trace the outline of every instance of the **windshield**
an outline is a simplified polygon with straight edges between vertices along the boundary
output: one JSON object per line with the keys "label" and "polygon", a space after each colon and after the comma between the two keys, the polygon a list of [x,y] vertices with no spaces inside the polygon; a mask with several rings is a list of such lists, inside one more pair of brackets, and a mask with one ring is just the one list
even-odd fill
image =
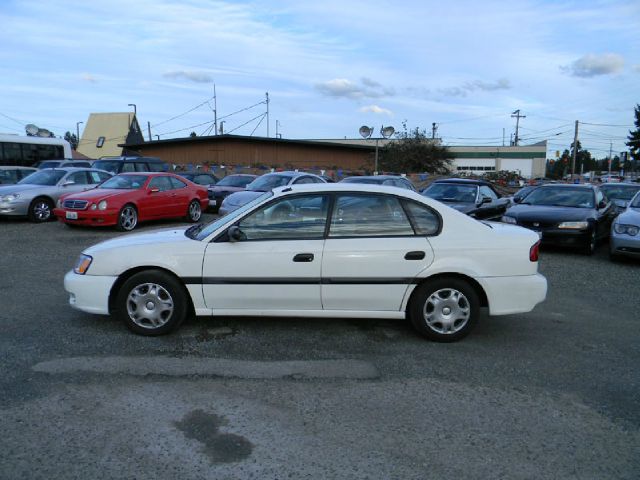
{"label": "windshield", "polygon": [[636,195],[632,200],[630,204],[631,207],[636,208],[640,208],[640,192],[636,194]]}
{"label": "windshield", "polygon": [[448,184],[444,183],[434,183],[423,192],[423,195],[441,201],[448,202],[471,203],[475,203],[477,196],[477,185]]}
{"label": "windshield", "polygon": [[102,183],[98,188],[105,189],[138,189],[142,187],[147,179],[147,175],[117,175]]}
{"label": "windshield", "polygon": [[241,176],[231,175],[225,177],[218,182],[215,186],[226,186],[242,188],[246,187],[247,185],[255,179],[255,177],[249,176]]}
{"label": "windshield", "polygon": [[35,172],[18,182],[18,184],[27,184],[48,186],[52,186],[57,184],[58,182],[67,172],[63,170],[43,170],[41,171]]}
{"label": "windshield", "polygon": [[582,208],[594,208],[594,194],[591,189],[562,187],[541,187],[530,193],[520,204],[526,204],[548,206],[556,206]]}
{"label": "windshield", "polygon": [[256,205],[268,198],[272,197],[273,193],[269,191],[252,200],[252,201],[246,204],[209,224],[202,224],[196,225],[188,229],[185,233],[188,237],[198,240],[202,240],[222,226],[241,216],[246,212],[252,209]]}
{"label": "windshield", "polygon": [[113,173],[118,173],[120,166],[123,163],[119,161],[97,160],[99,161],[94,162],[93,166],[94,168],[104,170]]}
{"label": "windshield", "polygon": [[627,201],[633,198],[633,197],[640,189],[640,185],[603,185],[601,189],[609,199],[616,200],[623,200]]}
{"label": "windshield", "polygon": [[262,191],[266,192],[278,187],[287,185],[292,177],[290,176],[274,174],[267,174],[259,177],[246,186],[248,190],[257,191]]}

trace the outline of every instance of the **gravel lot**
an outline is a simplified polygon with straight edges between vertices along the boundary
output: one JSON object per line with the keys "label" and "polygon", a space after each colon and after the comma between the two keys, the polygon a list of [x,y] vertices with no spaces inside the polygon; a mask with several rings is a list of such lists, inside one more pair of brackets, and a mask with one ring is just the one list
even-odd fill
{"label": "gravel lot", "polygon": [[[419,338],[404,321],[227,318],[199,319],[185,324],[173,335],[157,338],[136,337],[115,320],[70,309],[61,279],[84,247],[119,234],[112,230],[72,229],[56,222],[36,225],[22,221],[0,220],[0,346],[0,453],[0,479],[136,478],[141,479],[411,478],[518,478],[638,479],[640,470],[640,261],[609,262],[605,245],[591,258],[563,250],[542,250],[540,266],[551,286],[547,301],[528,314],[483,319],[469,338],[455,344],[434,344]],[[169,222],[142,226],[139,232],[176,224]]]}

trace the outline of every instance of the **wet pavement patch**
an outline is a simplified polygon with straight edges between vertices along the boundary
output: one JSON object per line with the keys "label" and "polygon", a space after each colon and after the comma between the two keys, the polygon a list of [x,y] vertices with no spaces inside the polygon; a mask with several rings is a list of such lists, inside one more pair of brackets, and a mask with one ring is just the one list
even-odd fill
{"label": "wet pavement patch", "polygon": [[239,435],[228,433],[222,433],[219,431],[220,427],[229,424],[223,417],[200,410],[196,410],[189,413],[180,421],[173,422],[174,424],[187,438],[195,440],[203,444],[203,451],[210,459],[214,463],[229,463],[241,461],[250,456],[253,446],[247,439]]}

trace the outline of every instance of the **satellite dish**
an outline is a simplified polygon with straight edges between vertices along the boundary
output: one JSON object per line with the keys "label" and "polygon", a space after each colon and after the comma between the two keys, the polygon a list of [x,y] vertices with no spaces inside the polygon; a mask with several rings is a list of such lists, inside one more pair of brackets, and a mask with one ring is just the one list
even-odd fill
{"label": "satellite dish", "polygon": [[381,127],[381,131],[380,132],[382,136],[386,139],[390,138],[394,133],[395,131],[394,127],[390,126],[386,127]]}
{"label": "satellite dish", "polygon": [[371,128],[365,125],[364,125],[360,127],[359,132],[362,137],[365,138],[365,139],[370,137],[373,131],[373,128]]}
{"label": "satellite dish", "polygon": [[34,136],[36,136],[38,133],[39,129],[36,125],[32,124],[28,124],[25,126],[25,130],[27,134],[27,135]]}
{"label": "satellite dish", "polygon": [[39,137],[51,137],[53,136],[51,132],[49,130],[45,129],[40,129],[40,127],[37,131],[36,135]]}

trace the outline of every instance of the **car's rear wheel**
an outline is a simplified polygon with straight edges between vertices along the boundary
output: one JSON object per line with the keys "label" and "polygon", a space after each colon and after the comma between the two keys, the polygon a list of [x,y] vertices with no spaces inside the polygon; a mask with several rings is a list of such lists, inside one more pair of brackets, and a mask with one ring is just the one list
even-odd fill
{"label": "car's rear wheel", "polygon": [[118,222],[116,228],[121,231],[129,231],[133,230],[137,226],[138,220],[138,214],[136,208],[132,205],[128,204],[123,207],[120,211],[118,215]]}
{"label": "car's rear wheel", "polygon": [[176,278],[165,272],[149,270],[135,274],[124,283],[118,292],[116,302],[116,316],[120,318],[130,330],[138,334],[149,336],[155,336],[169,333],[180,325],[186,317],[188,312],[188,303],[187,294],[183,286]]}
{"label": "car's rear wheel", "polygon": [[187,218],[187,221],[194,223],[200,220],[202,213],[201,205],[197,200],[193,200],[189,205],[186,218]]}
{"label": "car's rear wheel", "polygon": [[28,215],[29,219],[33,222],[39,223],[46,222],[52,219],[53,207],[53,203],[49,199],[40,197],[42,198],[37,198],[32,201],[29,207]]}
{"label": "car's rear wheel", "polygon": [[451,342],[459,340],[468,335],[478,322],[480,305],[477,293],[469,283],[462,279],[450,277],[443,277],[424,283],[416,288],[408,308],[409,319],[416,330],[428,339],[440,342]]}

